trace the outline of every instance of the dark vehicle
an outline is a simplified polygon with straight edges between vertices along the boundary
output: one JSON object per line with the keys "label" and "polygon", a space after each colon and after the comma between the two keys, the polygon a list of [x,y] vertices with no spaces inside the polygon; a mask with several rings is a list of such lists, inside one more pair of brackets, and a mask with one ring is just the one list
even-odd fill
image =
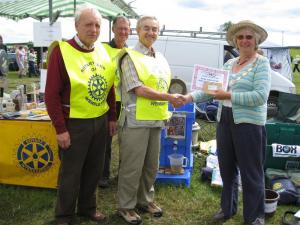
{"label": "dark vehicle", "polygon": [[16,59],[16,53],[7,53],[8,57],[8,61],[9,71],[17,71],[19,70],[18,65]]}

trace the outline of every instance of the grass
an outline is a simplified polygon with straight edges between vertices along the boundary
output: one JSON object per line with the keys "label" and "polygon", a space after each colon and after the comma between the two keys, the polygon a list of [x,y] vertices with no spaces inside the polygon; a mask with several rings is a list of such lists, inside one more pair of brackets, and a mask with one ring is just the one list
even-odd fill
{"label": "grass", "polygon": [[295,72],[293,78],[293,83],[295,84],[296,88],[296,93],[299,94],[300,94],[300,73],[299,72]]}
{"label": "grass", "polygon": [[[210,186],[209,182],[199,180],[199,169],[204,166],[205,156],[199,157],[195,157],[192,179],[190,189],[183,186],[176,186],[164,184],[155,185],[156,191],[156,201],[163,207],[165,212],[163,217],[159,219],[153,218],[146,214],[143,215],[143,225],[208,225],[213,224],[211,218],[214,213],[219,209],[220,192],[220,188]],[[56,199],[56,190],[24,187],[0,184],[0,225],[51,225],[55,224],[54,217],[54,210]],[[99,189],[97,194],[99,209],[109,216],[109,224],[114,225],[123,225],[127,224],[115,214],[117,206],[117,179],[112,179],[110,188],[104,189]],[[281,224],[281,217],[286,210],[297,210],[297,206],[279,206],[274,217],[267,219],[267,224],[277,225]],[[29,78],[19,79],[15,73],[11,73],[8,78],[8,86],[10,90],[14,89],[17,84],[24,83],[28,84],[39,81],[35,78]],[[114,137],[113,144],[112,167],[111,169],[113,178],[117,176],[118,160],[118,154],[117,139]],[[226,222],[225,225],[237,225],[243,223],[241,198],[240,197],[238,214],[232,219]],[[204,139],[214,138],[214,130],[210,123],[208,136],[199,136]],[[76,224],[85,225],[95,225],[96,223],[88,221],[78,218]],[[300,81],[300,74],[294,77],[296,82]],[[299,89],[300,84],[297,83],[297,93],[300,93]],[[202,126],[206,125],[199,121]]]}
{"label": "grass", "polygon": [[21,84],[25,84],[27,88],[27,92],[28,92],[32,91],[31,86],[32,83],[35,83],[38,90],[39,84],[39,77],[25,77],[19,78],[17,72],[11,72],[8,74],[7,81],[7,89],[9,93],[12,90],[16,89],[17,86]]}

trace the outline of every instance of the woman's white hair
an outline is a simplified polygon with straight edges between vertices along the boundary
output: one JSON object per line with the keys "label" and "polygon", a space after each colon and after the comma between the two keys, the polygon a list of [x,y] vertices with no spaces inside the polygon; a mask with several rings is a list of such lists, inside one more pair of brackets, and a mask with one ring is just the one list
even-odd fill
{"label": "woman's white hair", "polygon": [[94,7],[90,4],[86,3],[84,4],[83,4],[77,7],[74,17],[75,18],[75,22],[76,24],[79,20],[81,16],[84,11],[88,10],[98,17],[100,22],[101,22],[102,18],[102,17],[99,11]]}

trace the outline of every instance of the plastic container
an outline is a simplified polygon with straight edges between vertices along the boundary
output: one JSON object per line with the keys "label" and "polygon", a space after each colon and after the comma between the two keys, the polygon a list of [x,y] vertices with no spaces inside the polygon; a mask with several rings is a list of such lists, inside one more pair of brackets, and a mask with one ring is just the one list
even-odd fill
{"label": "plastic container", "polygon": [[188,160],[187,157],[186,157],[181,154],[174,153],[168,156],[168,157],[170,161],[171,173],[174,174],[181,174],[183,167],[187,167]]}
{"label": "plastic container", "polygon": [[196,149],[197,148],[199,148],[199,135],[200,125],[196,122],[194,122],[192,126],[192,147]]}
{"label": "plastic container", "polygon": [[265,192],[265,216],[270,217],[272,217],[275,213],[277,208],[277,204],[280,196],[279,195],[277,192],[270,189],[266,189]]}

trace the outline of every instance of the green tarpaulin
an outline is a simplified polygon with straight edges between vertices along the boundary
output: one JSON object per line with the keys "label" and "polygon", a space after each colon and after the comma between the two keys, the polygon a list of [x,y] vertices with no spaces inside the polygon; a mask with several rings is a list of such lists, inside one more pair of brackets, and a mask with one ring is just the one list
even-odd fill
{"label": "green tarpaulin", "polygon": [[[49,17],[49,5],[50,5],[48,0],[17,0],[13,1],[9,0],[2,1],[0,3],[0,16],[16,20],[22,19],[30,17],[34,18],[41,21],[41,20]],[[137,14],[132,10],[128,10],[127,7],[125,11],[109,0],[51,0],[52,9],[53,15],[59,11],[59,17],[73,17],[76,6],[86,3],[89,3],[95,6],[101,13],[103,17],[108,18],[112,18],[119,14],[122,14],[132,18],[136,18]]]}

